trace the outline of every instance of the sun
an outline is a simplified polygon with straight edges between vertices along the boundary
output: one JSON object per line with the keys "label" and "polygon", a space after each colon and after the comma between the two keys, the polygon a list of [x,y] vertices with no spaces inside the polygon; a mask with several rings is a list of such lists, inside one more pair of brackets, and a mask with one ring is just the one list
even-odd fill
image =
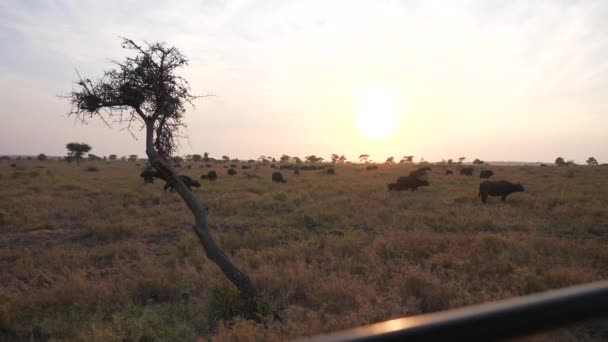
{"label": "sun", "polygon": [[359,90],[355,95],[353,111],[355,121],[360,132],[368,138],[376,140],[389,138],[394,133],[403,110],[403,96],[393,87],[383,84],[371,84]]}

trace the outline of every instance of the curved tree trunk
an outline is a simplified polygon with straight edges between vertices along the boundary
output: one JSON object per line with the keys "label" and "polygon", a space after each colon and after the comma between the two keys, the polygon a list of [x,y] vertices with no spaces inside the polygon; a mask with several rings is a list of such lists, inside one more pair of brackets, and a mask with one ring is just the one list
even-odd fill
{"label": "curved tree trunk", "polygon": [[152,166],[164,176],[182,198],[194,216],[195,220],[194,230],[203,246],[207,257],[217,265],[227,277],[239,290],[243,295],[252,300],[258,296],[257,290],[247,274],[238,269],[228,258],[214,240],[207,224],[207,212],[200,201],[192,192],[181,180],[173,168],[155,149],[153,143],[153,137],[154,131],[153,122],[146,122],[146,153]]}

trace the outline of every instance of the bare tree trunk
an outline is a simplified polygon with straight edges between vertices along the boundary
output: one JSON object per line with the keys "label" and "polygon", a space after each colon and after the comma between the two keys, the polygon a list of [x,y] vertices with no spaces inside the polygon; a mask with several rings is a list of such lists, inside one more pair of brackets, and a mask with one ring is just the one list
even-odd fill
{"label": "bare tree trunk", "polygon": [[228,258],[214,240],[207,225],[207,212],[200,201],[192,192],[181,180],[171,165],[154,149],[153,140],[154,131],[152,122],[146,122],[146,153],[152,166],[164,176],[182,198],[194,216],[195,220],[194,230],[203,246],[207,257],[217,265],[231,282],[239,289],[239,291],[249,299],[254,300],[257,298],[258,294],[257,290],[249,276],[237,268]]}

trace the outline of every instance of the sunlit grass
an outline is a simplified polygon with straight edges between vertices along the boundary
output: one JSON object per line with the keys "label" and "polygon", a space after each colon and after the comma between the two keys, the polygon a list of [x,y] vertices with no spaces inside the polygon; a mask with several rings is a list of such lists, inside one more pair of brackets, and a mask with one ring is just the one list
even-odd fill
{"label": "sunlit grass", "polygon": [[[477,197],[478,177],[446,176],[443,167],[434,166],[429,176],[431,186],[415,192],[388,192],[385,184],[410,171],[411,166],[383,166],[372,172],[359,165],[338,165],[336,177],[317,171],[304,171],[298,176],[284,169],[286,184],[271,183],[271,167],[247,170],[260,177],[228,176],[223,166],[213,165],[220,178],[215,182],[204,181],[194,192],[208,208],[212,232],[231,258],[251,275],[264,296],[262,313],[277,310],[284,320],[275,322],[269,314],[264,325],[243,319],[243,306],[228,282],[214,264],[208,261],[191,227],[192,217],[178,195],[162,191],[163,182],[145,186],[139,176],[142,168],[126,162],[84,163],[80,168],[61,162],[19,162],[19,171],[0,161],[0,330],[12,333],[6,336],[91,340],[141,339],[193,340],[200,336],[222,340],[283,340],[382,320],[527,294],[608,277],[608,213],[608,168],[565,168],[494,167],[495,177],[524,183],[527,192],[511,195],[505,203],[494,197],[484,207]],[[598,326],[561,331],[543,339],[588,339]],[[179,171],[196,179],[209,170],[196,165]],[[93,166],[97,172],[83,172]]]}

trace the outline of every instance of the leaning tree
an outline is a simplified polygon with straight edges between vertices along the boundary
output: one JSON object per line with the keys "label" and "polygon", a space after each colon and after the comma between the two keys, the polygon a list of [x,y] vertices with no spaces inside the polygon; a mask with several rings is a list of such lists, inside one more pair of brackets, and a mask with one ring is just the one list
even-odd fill
{"label": "leaning tree", "polygon": [[111,125],[112,123],[123,125],[129,130],[133,128],[146,129],[146,152],[151,166],[176,190],[194,216],[194,230],[204,248],[207,257],[215,263],[247,299],[254,300],[258,297],[258,292],[248,275],[235,266],[213,239],[207,221],[207,211],[202,203],[181,180],[172,166],[181,131],[185,126],[184,117],[187,105],[198,97],[191,94],[188,82],[177,74],[177,70],[186,66],[188,62],[184,56],[177,48],[168,46],[164,43],[152,43],[138,44],[132,40],[123,38],[122,47],[135,53],[133,57],[128,57],[122,62],[112,61],[114,68],[104,72],[102,77],[97,79],[79,78],[74,89],[67,96],[73,106],[70,114],[82,121],[96,117]]}

